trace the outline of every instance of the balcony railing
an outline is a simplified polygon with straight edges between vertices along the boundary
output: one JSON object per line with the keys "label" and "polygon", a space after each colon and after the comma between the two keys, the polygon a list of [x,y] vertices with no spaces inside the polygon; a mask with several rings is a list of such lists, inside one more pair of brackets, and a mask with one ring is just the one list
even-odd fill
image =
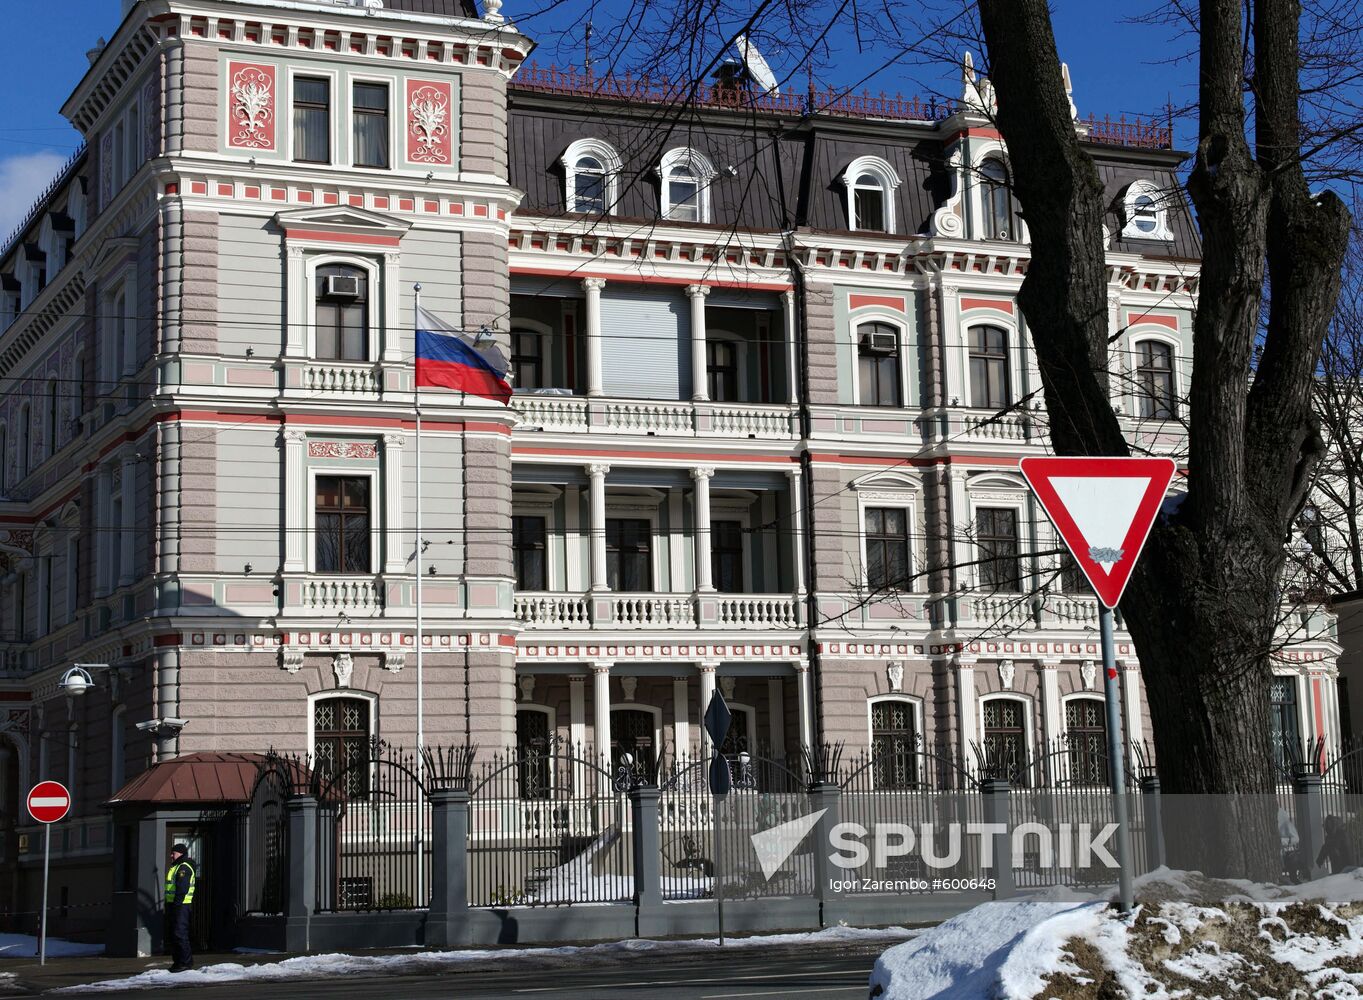
{"label": "balcony railing", "polygon": [[307,364],[301,371],[302,388],[307,391],[345,394],[350,395],[368,395],[377,394],[379,390],[379,379],[372,364],[356,364],[341,362],[318,361]]}
{"label": "balcony railing", "polygon": [[785,404],[727,403],[660,400],[633,400],[517,394],[512,405],[523,417],[523,428],[572,433],[585,432],[674,437],[720,436],[730,438],[787,439],[797,436],[795,409]]}
{"label": "balcony railing", "polygon": [[514,598],[514,617],[529,629],[655,629],[672,630],[711,627],[742,629],[776,629],[796,627],[801,623],[800,603],[791,596],[783,594],[708,594],[699,596],[689,593],[615,593],[585,594],[550,592],[520,592]]}
{"label": "balcony railing", "polygon": [[384,590],[381,578],[342,576],[332,577],[314,576],[301,581],[300,611],[306,614],[334,614],[342,612],[359,616],[374,616],[382,613],[384,605]]}

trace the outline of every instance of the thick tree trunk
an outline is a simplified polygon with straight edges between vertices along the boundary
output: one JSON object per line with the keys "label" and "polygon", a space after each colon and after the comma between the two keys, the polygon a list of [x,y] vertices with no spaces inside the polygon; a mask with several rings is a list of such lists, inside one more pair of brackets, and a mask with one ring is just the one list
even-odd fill
{"label": "thick tree trunk", "polygon": [[[1150,702],[1161,783],[1165,792],[1253,796],[1204,813],[1200,836],[1175,838],[1170,846],[1177,864],[1219,874],[1270,878],[1278,871],[1268,693],[1286,535],[1321,449],[1310,407],[1312,372],[1335,299],[1348,219],[1338,198],[1309,196],[1297,154],[1297,7],[1292,0],[1259,0],[1253,5],[1258,92],[1255,152],[1246,140],[1242,86],[1246,52],[1240,0],[1204,0],[1201,10],[1201,133],[1190,189],[1201,221],[1204,248],[1194,333],[1187,496],[1178,511],[1157,525],[1121,608],[1138,649]],[[982,0],[979,4],[998,104],[997,124],[1009,151],[1014,188],[1032,237],[1032,259],[1019,295],[1039,362],[1055,451],[1060,454],[1124,455],[1129,452],[1108,394],[1107,272],[1102,237],[1103,198],[1096,168],[1076,137],[1045,0]],[[1260,332],[1266,277],[1272,289],[1262,355],[1249,392],[1251,354]]]}

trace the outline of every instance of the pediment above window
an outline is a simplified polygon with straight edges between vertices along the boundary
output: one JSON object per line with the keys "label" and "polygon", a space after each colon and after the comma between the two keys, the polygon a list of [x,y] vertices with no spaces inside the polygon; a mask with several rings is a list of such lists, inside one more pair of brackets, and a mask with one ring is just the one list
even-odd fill
{"label": "pediment above window", "polygon": [[354,207],[325,207],[278,213],[273,221],[285,232],[286,239],[293,240],[385,246],[396,246],[411,227],[410,223],[384,214]]}

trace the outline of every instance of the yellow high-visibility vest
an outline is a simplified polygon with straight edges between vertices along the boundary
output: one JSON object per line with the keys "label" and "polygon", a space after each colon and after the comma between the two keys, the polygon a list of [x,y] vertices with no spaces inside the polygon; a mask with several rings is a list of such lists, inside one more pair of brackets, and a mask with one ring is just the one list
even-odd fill
{"label": "yellow high-visibility vest", "polygon": [[171,903],[175,902],[176,887],[175,882],[178,871],[182,867],[189,867],[189,884],[184,899],[180,902],[184,905],[192,905],[196,884],[196,871],[194,866],[182,861],[171,866],[167,872],[165,884],[165,903]]}

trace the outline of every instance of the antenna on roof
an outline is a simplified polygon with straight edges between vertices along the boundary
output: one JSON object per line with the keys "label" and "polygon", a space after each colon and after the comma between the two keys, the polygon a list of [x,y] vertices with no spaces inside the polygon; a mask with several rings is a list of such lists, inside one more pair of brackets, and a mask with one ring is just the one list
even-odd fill
{"label": "antenna on roof", "polygon": [[735,38],[735,43],[746,69],[753,80],[764,92],[779,96],[779,84],[769,65],[745,33],[740,33]]}
{"label": "antenna on roof", "polygon": [[592,67],[591,48],[591,40],[593,32],[593,23],[588,19],[584,29],[584,70],[589,73]]}

